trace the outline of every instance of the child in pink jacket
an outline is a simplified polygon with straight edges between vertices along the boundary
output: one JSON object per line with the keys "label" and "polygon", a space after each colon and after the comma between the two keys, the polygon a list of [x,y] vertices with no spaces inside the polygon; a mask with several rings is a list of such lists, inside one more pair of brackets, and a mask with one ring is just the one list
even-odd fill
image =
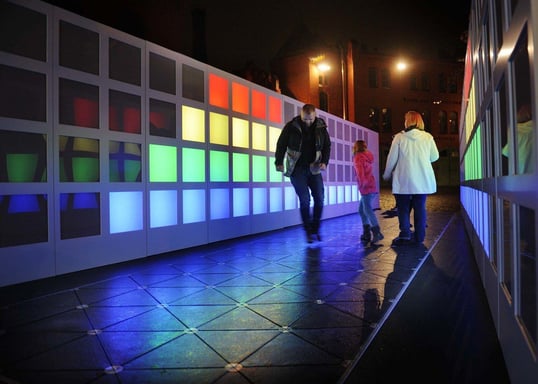
{"label": "child in pink jacket", "polygon": [[362,242],[367,243],[371,242],[373,244],[383,239],[384,237],[380,230],[377,218],[372,207],[373,201],[378,191],[376,181],[373,172],[374,155],[367,149],[367,143],[363,140],[359,140],[354,143],[353,150],[353,159],[357,180],[358,188],[361,195],[359,205],[359,213],[363,226],[363,232],[360,238]]}

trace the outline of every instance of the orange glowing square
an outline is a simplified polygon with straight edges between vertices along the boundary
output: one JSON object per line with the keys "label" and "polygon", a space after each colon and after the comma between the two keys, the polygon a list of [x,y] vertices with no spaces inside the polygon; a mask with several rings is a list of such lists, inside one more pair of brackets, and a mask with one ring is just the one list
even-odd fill
{"label": "orange glowing square", "polygon": [[249,112],[249,90],[246,86],[233,82],[232,83],[232,110],[239,113],[248,114]]}
{"label": "orange glowing square", "polygon": [[266,110],[266,96],[264,93],[254,90],[252,90],[252,116],[257,118],[264,119],[266,118],[267,111]]}
{"label": "orange glowing square", "polygon": [[282,123],[282,100],[278,98],[271,96],[269,96],[269,120],[276,123]]}
{"label": "orange glowing square", "polygon": [[228,80],[213,74],[209,74],[209,104],[219,107],[228,109],[229,105],[229,101]]}

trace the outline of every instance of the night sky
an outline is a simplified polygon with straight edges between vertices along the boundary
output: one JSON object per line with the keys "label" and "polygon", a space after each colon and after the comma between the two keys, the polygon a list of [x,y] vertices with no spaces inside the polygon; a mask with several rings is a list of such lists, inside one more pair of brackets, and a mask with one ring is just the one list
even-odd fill
{"label": "night sky", "polygon": [[242,68],[247,62],[252,61],[259,67],[269,69],[269,63],[292,34],[299,28],[306,27],[329,45],[344,44],[350,40],[356,41],[360,47],[366,48],[371,52],[417,56],[438,57],[440,47],[447,54],[463,58],[466,45],[460,38],[467,28],[471,0],[325,0],[276,0],[264,2],[253,0],[110,0],[103,2],[92,0],[49,0],[48,2],[84,16],[192,57],[196,57],[194,46],[192,12],[196,9],[205,11],[205,44],[208,64],[229,72]]}

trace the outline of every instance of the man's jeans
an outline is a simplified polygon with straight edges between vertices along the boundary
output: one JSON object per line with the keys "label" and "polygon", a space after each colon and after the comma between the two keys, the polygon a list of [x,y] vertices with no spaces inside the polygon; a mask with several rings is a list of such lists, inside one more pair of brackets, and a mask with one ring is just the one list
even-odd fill
{"label": "man's jeans", "polygon": [[[324,201],[324,184],[322,174],[312,175],[308,166],[297,166],[290,178],[291,182],[299,199],[300,205],[300,211],[301,217],[305,230],[310,233],[317,233],[320,225],[320,221],[322,213]],[[310,214],[310,196],[311,194],[314,202],[313,213],[312,218]]]}
{"label": "man's jeans", "polygon": [[395,194],[396,204],[397,205],[400,233],[399,237],[409,239],[411,239],[410,218],[411,209],[413,210],[414,226],[415,230],[414,237],[415,241],[422,243],[425,237],[426,219],[426,194]]}

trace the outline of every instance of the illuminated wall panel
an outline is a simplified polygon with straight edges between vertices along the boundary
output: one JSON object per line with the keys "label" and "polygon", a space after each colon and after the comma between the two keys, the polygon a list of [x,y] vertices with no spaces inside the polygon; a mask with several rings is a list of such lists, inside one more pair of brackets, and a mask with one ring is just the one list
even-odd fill
{"label": "illuminated wall panel", "polygon": [[[14,0],[30,12],[17,12],[17,24],[5,24],[0,49],[0,98],[10,101],[0,105],[0,227],[0,261],[13,262],[20,276],[34,276],[21,260],[32,260],[34,266],[46,260],[45,270],[60,273],[199,245],[233,235],[241,236],[297,223],[299,203],[290,181],[274,168],[274,154],[283,123],[296,115],[303,103],[223,72],[190,58],[51,6],[43,6],[32,0]],[[327,200],[330,195],[334,204],[352,200],[354,186],[349,179],[350,158],[342,155],[352,138],[361,137],[363,128],[351,123],[345,126],[350,132],[342,135],[343,120],[320,110],[320,116],[328,122],[334,143],[330,170],[325,175]],[[349,204],[342,209],[324,211],[324,219],[349,209],[356,213],[356,205]],[[216,231],[209,233],[190,223],[203,223]],[[40,24],[30,23],[27,14],[39,14]],[[11,246],[21,247],[15,253],[25,256],[13,260]],[[35,251],[36,243],[49,243],[38,245],[47,255]],[[218,225],[210,226],[209,220],[220,220]],[[124,242],[118,244],[118,233]]]}
{"label": "illuminated wall panel", "polygon": [[178,224],[177,211],[177,190],[155,190],[150,192],[150,227],[153,228],[177,225]]}
{"label": "illuminated wall panel", "polygon": [[182,182],[205,182],[205,151],[200,149],[188,148],[182,148]]}
{"label": "illuminated wall panel", "polygon": [[233,117],[232,120],[232,142],[233,146],[243,148],[249,148],[249,122],[246,120]]}
{"label": "illuminated wall panel", "polygon": [[249,114],[249,87],[239,84],[235,82],[232,82],[232,111],[245,114]]}
{"label": "illuminated wall panel", "polygon": [[254,122],[252,124],[252,148],[257,150],[261,150],[263,151],[267,150],[267,129],[265,125]]}
{"label": "illuminated wall panel", "polygon": [[253,198],[252,196],[253,202],[253,214],[262,214],[267,213],[267,189],[265,188],[253,188],[252,190]]}
{"label": "illuminated wall panel", "polygon": [[210,153],[210,165],[209,163],[210,181],[213,182],[228,182],[230,178],[229,175],[229,153],[222,151],[216,151],[212,150]]}
{"label": "illuminated wall panel", "polygon": [[214,74],[209,74],[209,104],[219,107],[227,109],[229,106],[229,101],[228,80],[222,77],[220,77]]}
{"label": "illuminated wall panel", "polygon": [[270,212],[279,212],[283,210],[283,202],[282,189],[279,187],[271,187],[270,190],[269,208]]}
{"label": "illuminated wall panel", "polygon": [[115,141],[109,141],[109,178],[110,182],[140,182],[141,180],[142,167],[141,152],[141,144],[135,143],[130,143]]}
{"label": "illuminated wall panel", "polygon": [[177,182],[177,147],[153,144],[149,144],[149,174],[150,182]]}
{"label": "illuminated wall panel", "polygon": [[284,177],[282,172],[280,172],[276,171],[276,167],[274,165],[274,158],[271,158],[270,160],[269,171],[269,181],[272,182],[282,182],[283,178]]}
{"label": "illuminated wall panel", "polygon": [[202,222],[206,220],[206,203],[205,199],[206,193],[205,189],[195,189],[191,190],[183,190],[183,224]]}
{"label": "illuminated wall panel", "polygon": [[252,90],[252,116],[261,119],[266,119],[267,113],[266,102],[267,104],[267,96],[262,92],[256,90]]}
{"label": "illuminated wall panel", "polygon": [[127,192],[111,192],[109,195],[110,206],[109,211],[110,229],[110,233],[117,233],[141,230],[143,229],[143,193],[139,191],[131,191]]}
{"label": "illuminated wall panel", "polygon": [[210,123],[209,132],[210,137],[209,138],[211,144],[229,145],[229,116],[213,112],[210,112],[209,117],[209,125]]}
{"label": "illuminated wall panel", "polygon": [[267,182],[267,158],[264,156],[252,155],[252,181],[257,182]]}
{"label": "illuminated wall panel", "polygon": [[247,216],[251,213],[249,208],[250,204],[249,188],[233,188],[233,217]]}
{"label": "illuminated wall panel", "polygon": [[101,235],[100,206],[100,193],[64,193],[60,194],[60,239],[70,239],[83,237]]}
{"label": "illuminated wall panel", "polygon": [[42,134],[38,134],[0,130],[0,182],[13,182],[17,183],[21,182],[47,182],[47,177],[46,169],[47,165],[46,153],[47,136]]}
{"label": "illuminated wall panel", "polygon": [[269,120],[272,122],[281,124],[282,122],[282,103],[281,99],[271,96],[269,96]]}
{"label": "illuminated wall panel", "polygon": [[292,186],[288,186],[284,188],[285,200],[285,209],[288,210],[296,209],[298,206],[297,202],[298,200],[294,189]]}
{"label": "illuminated wall panel", "polygon": [[240,153],[233,153],[233,182],[249,182],[249,155]]}
{"label": "illuminated wall panel", "polygon": [[337,188],[337,202],[340,204],[345,202],[345,195],[344,186],[342,185],[338,185]]}
{"label": "illuminated wall panel", "polygon": [[100,180],[99,173],[99,140],[86,138],[67,136],[59,136],[60,178],[60,182],[96,182]]}
{"label": "illuminated wall panel", "polygon": [[199,142],[205,142],[205,111],[200,109],[182,105],[182,139],[185,140]]}
{"label": "illuminated wall panel", "polygon": [[331,185],[326,188],[325,198],[327,199],[328,197],[328,203],[331,204],[336,204],[337,200],[337,192],[336,187],[335,185]]}
{"label": "illuminated wall panel", "polygon": [[210,189],[210,219],[214,220],[217,219],[225,219],[230,217],[230,207],[229,198],[230,190],[226,188],[222,188],[218,189]]}
{"label": "illuminated wall panel", "polygon": [[48,220],[47,195],[24,194],[18,195],[0,195],[0,247],[4,247],[35,243],[46,242],[48,239]]}
{"label": "illuminated wall panel", "polygon": [[276,150],[276,144],[280,135],[282,129],[273,127],[269,127],[269,151],[273,152],[273,154]]}

